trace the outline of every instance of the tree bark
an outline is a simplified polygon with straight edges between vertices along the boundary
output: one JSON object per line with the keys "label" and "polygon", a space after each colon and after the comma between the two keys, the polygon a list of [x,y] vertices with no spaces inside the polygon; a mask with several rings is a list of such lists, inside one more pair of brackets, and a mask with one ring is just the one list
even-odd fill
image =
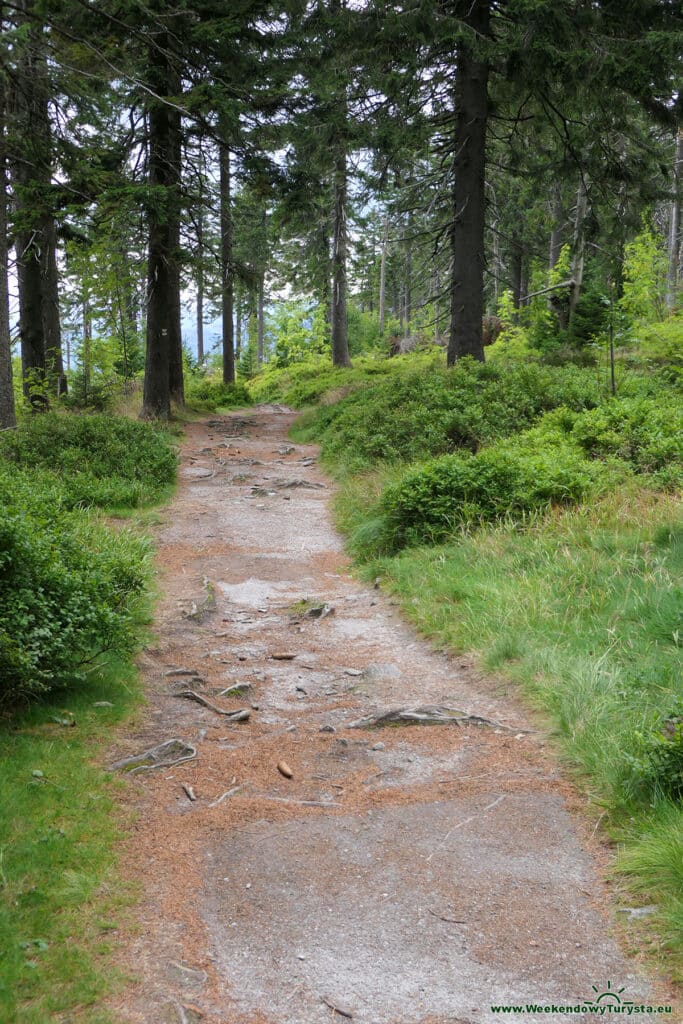
{"label": "tree bark", "polygon": [[520,306],[528,306],[528,298],[530,275],[530,266],[529,261],[525,254],[523,254],[521,272],[521,285]]}
{"label": "tree bark", "polygon": [[569,303],[568,324],[570,326],[580,298],[584,273],[585,245],[585,221],[587,209],[587,193],[583,177],[578,187],[573,242],[572,278],[573,283],[570,292]]}
{"label": "tree bark", "polygon": [[[16,424],[10,329],[10,312],[8,278],[9,253],[8,232],[8,205],[9,199],[5,144],[5,118],[7,107],[4,79],[0,79],[0,428],[10,428]],[[3,26],[2,5],[0,5],[0,32]]]}
{"label": "tree bark", "polygon": [[223,383],[232,384],[235,380],[234,336],[233,328],[234,280],[233,255],[233,240],[230,151],[226,139],[227,133],[223,134],[223,140],[219,145],[220,201],[221,261],[222,348],[223,360]]}
{"label": "tree bark", "polygon": [[264,358],[264,338],[265,334],[264,327],[265,288],[264,275],[262,272],[258,282],[257,305],[257,363],[259,367],[263,364]]}
{"label": "tree bark", "polygon": [[[169,390],[171,402],[182,408],[184,404],[184,374],[181,319],[180,276],[180,261],[182,161],[182,126],[180,112],[171,106],[168,111],[171,185],[169,199],[169,224],[171,249],[169,253],[170,306],[169,313]],[[178,95],[182,88],[179,76],[169,66],[169,92],[173,95]]]}
{"label": "tree bark", "polygon": [[[450,293],[450,329],[447,362],[450,367],[460,358],[468,355],[484,362],[482,327],[484,306],[486,138],[487,132],[489,63],[475,52],[472,42],[467,38],[460,41],[457,47],[457,65],[454,98],[455,125],[452,194],[452,224],[450,234],[452,261]],[[490,0],[472,0],[463,19],[477,41],[488,36],[490,20]]]}
{"label": "tree bark", "polygon": [[21,349],[23,390],[28,399],[38,394],[46,396],[47,386],[43,312],[44,278],[41,256],[46,243],[47,186],[51,176],[51,158],[47,104],[46,70],[41,28],[32,21],[34,0],[18,0],[19,24],[28,30],[26,38],[17,47],[16,77],[12,94],[12,120],[9,143],[14,199],[16,268],[19,298],[19,330]]}
{"label": "tree bark", "polygon": [[59,278],[57,262],[57,240],[55,220],[51,213],[45,217],[44,228],[44,242],[41,254],[41,271],[43,278],[43,292],[42,315],[46,371],[52,388],[59,397],[67,392],[67,380],[64,372],[59,301]]}
{"label": "tree bark", "polygon": [[510,277],[513,306],[515,310],[519,309],[523,293],[523,250],[518,238],[514,233],[512,239],[512,249],[510,259]]}
{"label": "tree bark", "polygon": [[82,330],[83,334],[82,353],[83,382],[84,388],[84,401],[87,406],[88,394],[90,389],[92,372],[92,325],[89,301],[87,294],[84,294],[82,300]]}
{"label": "tree bark", "polygon": [[678,129],[674,162],[668,245],[667,305],[669,310],[675,309],[679,282],[681,255],[681,191],[683,179],[683,128]]}
{"label": "tree bark", "polygon": [[235,359],[239,360],[242,348],[242,290],[237,279],[235,285],[235,335],[234,339],[235,347]]}
{"label": "tree bark", "polygon": [[500,243],[498,228],[498,219],[491,225],[492,247],[493,292],[494,306],[493,313],[497,312],[500,295],[501,285],[501,266]]}
{"label": "tree bark", "polygon": [[386,308],[386,278],[388,219],[384,218],[383,233],[381,246],[380,269],[379,294],[378,302],[379,318],[379,331],[380,337],[383,336],[385,330]]}
{"label": "tree bark", "polygon": [[351,367],[348,345],[347,314],[347,272],[346,267],[348,243],[346,214],[347,184],[346,153],[338,153],[335,159],[333,201],[333,235],[331,324],[332,330],[332,360],[334,366]]}
{"label": "tree bark", "polygon": [[[184,374],[181,317],[182,319],[180,291],[180,267],[177,255],[172,258],[169,274],[171,287],[170,296],[169,323],[169,390],[171,402],[182,408],[185,404],[184,389]],[[173,245],[177,254],[180,242],[179,227],[178,223],[178,231],[174,231]]]}
{"label": "tree bark", "polygon": [[562,246],[563,206],[562,201],[562,189],[559,183],[555,185],[552,203],[551,218],[552,216],[552,229],[549,244],[549,252],[548,267],[551,272],[554,269],[560,257]]}
{"label": "tree bark", "polygon": [[200,195],[197,225],[197,262],[196,285],[196,319],[197,341],[197,359],[199,364],[203,363],[204,355],[204,268],[203,264],[204,254],[204,231],[202,199]]}
{"label": "tree bark", "polygon": [[179,308],[178,290],[176,225],[178,218],[180,171],[177,160],[176,113],[163,101],[163,97],[173,95],[175,80],[168,58],[168,33],[164,31],[158,34],[155,45],[149,48],[149,75],[151,84],[160,99],[149,101],[149,134],[148,181],[151,195],[147,211],[149,242],[148,254],[147,299],[146,362],[141,418],[167,420],[170,414],[171,390],[171,345],[177,361],[175,323]]}
{"label": "tree bark", "polygon": [[411,224],[411,216],[409,212],[406,219],[406,236],[404,239],[405,253],[404,268],[405,278],[404,287],[405,309],[405,335],[408,336],[410,332],[410,324],[412,313],[412,257],[410,233],[412,229]]}

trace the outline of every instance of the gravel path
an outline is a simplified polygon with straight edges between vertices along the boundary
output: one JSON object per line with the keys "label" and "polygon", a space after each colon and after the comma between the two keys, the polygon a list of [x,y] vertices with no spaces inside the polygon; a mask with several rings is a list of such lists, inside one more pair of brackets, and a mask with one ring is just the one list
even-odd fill
{"label": "gravel path", "polygon": [[[112,1008],[122,1020],[147,1024],[343,1024],[484,1024],[502,1017],[490,1008],[499,1004],[556,1005],[556,1011],[503,1016],[528,1022],[567,1020],[559,1006],[579,1006],[608,987],[625,991],[604,1001],[648,1001],[648,986],[621,954],[611,932],[607,897],[572,810],[578,801],[528,715],[495,680],[478,675],[466,660],[447,657],[416,636],[382,593],[353,579],[329,514],[330,482],[315,465],[316,449],[287,441],[291,412],[264,406],[188,427],[180,487],[157,532],[161,578],[155,642],[141,660],[150,698],[142,723],[111,755],[112,762],[174,737],[195,746],[197,757],[171,768],[129,775],[125,790],[138,815],[127,844],[126,869],[143,890],[121,963],[134,980]],[[442,704],[493,723],[351,729],[360,718],[389,709]],[[181,692],[190,691],[225,711],[248,710],[248,721],[236,722]],[[576,1013],[574,1021],[605,1019],[595,1014]],[[238,694],[221,693],[241,683]]]}

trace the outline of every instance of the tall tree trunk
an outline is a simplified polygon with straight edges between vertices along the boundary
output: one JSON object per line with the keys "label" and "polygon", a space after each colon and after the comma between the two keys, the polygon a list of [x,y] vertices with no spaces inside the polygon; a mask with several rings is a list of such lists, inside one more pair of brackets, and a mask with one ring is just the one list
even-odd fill
{"label": "tall tree trunk", "polygon": [[42,290],[43,278],[41,273],[40,254],[36,232],[22,230],[17,232],[15,237],[18,291],[19,297],[19,333],[21,345],[22,376],[24,393],[29,400],[34,391],[42,391],[46,384],[46,369],[42,311]]}
{"label": "tall tree trunk", "polygon": [[493,313],[497,311],[501,287],[501,265],[500,242],[498,227],[498,220],[496,219],[491,228],[492,242],[493,295],[494,301],[494,308]]}
{"label": "tall tree trunk", "polygon": [[406,236],[404,240],[405,250],[404,272],[405,274],[404,292],[405,298],[405,333],[407,337],[410,332],[410,324],[412,313],[412,254],[411,247],[412,243],[410,235],[412,229],[411,222],[411,216],[409,212],[406,219]]}
{"label": "tall tree trunk", "polygon": [[46,244],[47,190],[51,177],[51,152],[47,106],[47,73],[41,27],[33,21],[34,0],[18,0],[19,23],[28,33],[17,46],[16,78],[12,95],[13,117],[9,145],[14,197],[16,268],[19,298],[19,331],[21,347],[23,390],[27,398],[40,394],[45,396],[47,389],[45,342],[43,314],[45,282],[42,257]]}
{"label": "tall tree trunk", "polygon": [[574,229],[572,271],[572,285],[570,293],[568,323],[570,326],[580,298],[584,273],[585,245],[585,221],[587,210],[587,192],[583,178],[581,178],[577,194],[577,199]]}
{"label": "tall tree trunk", "polygon": [[529,293],[529,285],[530,265],[525,253],[523,256],[520,283],[520,306],[526,306],[530,303],[527,297]]}
{"label": "tall tree trunk", "polygon": [[173,87],[177,80],[170,66],[168,54],[168,32],[162,31],[156,36],[155,45],[149,47],[149,81],[160,100],[149,100],[149,139],[148,182],[152,196],[147,212],[149,238],[147,288],[146,363],[141,417],[145,419],[168,419],[170,414],[171,390],[171,346],[176,344],[175,319],[179,310],[178,292],[176,224],[178,219],[179,189],[180,185],[175,120],[177,114],[162,98],[175,94]]}
{"label": "tall tree trunk", "polygon": [[[169,226],[170,230],[169,276],[171,305],[169,311],[169,391],[171,401],[180,407],[184,407],[184,375],[181,320],[180,273],[180,234],[182,167],[182,126],[180,112],[172,107],[168,109],[169,129],[169,145],[171,166],[169,170],[172,180],[170,192]],[[179,95],[182,87],[180,77],[169,68],[169,90],[171,95]]]}
{"label": "tall tree trunk", "polygon": [[242,349],[242,291],[238,279],[235,282],[235,335],[234,339],[235,347],[235,357],[237,361],[240,358]]}
{"label": "tall tree trunk", "polygon": [[668,245],[667,305],[668,309],[672,310],[676,305],[677,294],[678,290],[681,256],[681,214],[683,175],[683,128],[678,129],[674,160],[672,192]]}
{"label": "tall tree trunk", "polygon": [[[234,274],[232,249],[233,245],[230,151],[226,140],[219,144],[220,201],[221,261],[222,346],[223,350],[223,383],[232,384],[235,380],[234,335],[233,330],[233,296]],[[227,133],[224,128],[222,136],[223,140],[227,139]]]}
{"label": "tall tree trunk", "polygon": [[432,281],[433,305],[434,327],[434,342],[437,346],[441,344],[440,329],[440,278],[438,270],[435,270]]}
{"label": "tall tree trunk", "polygon": [[[468,38],[460,41],[457,47],[457,66],[454,99],[455,119],[452,197],[452,224],[450,234],[452,261],[450,293],[450,329],[447,362],[450,367],[460,358],[469,355],[480,361],[484,361],[482,326],[484,306],[486,138],[487,133],[489,64],[475,52],[472,42]],[[472,0],[463,19],[477,41],[485,39],[489,33],[491,0]]]}
{"label": "tall tree trunk", "polygon": [[386,272],[387,250],[387,222],[385,218],[381,247],[380,268],[379,295],[378,301],[379,319],[379,331],[380,337],[384,335],[386,314]]}
{"label": "tall tree trunk", "polygon": [[381,246],[380,267],[379,298],[378,297],[379,320],[379,331],[380,337],[383,336],[385,330],[386,310],[386,266],[387,262],[388,232],[388,218],[385,217],[384,222]]}
{"label": "tall tree trunk", "polygon": [[515,310],[519,309],[523,293],[522,290],[523,280],[523,249],[516,235],[512,235],[512,248],[510,258],[510,279],[513,305]]}
{"label": "tall tree trunk", "polygon": [[45,231],[43,248],[41,254],[41,271],[43,278],[43,295],[42,314],[46,369],[51,386],[59,397],[67,392],[67,383],[63,363],[59,299],[59,279],[57,261],[57,237],[54,217],[49,213],[45,218]]}
{"label": "tall tree trunk", "polygon": [[323,221],[320,236],[320,256],[319,299],[324,311],[324,322],[331,332],[332,302],[329,221],[327,217]]}
{"label": "tall tree trunk", "polygon": [[346,214],[347,184],[346,153],[338,153],[335,160],[333,203],[333,222],[332,291],[332,360],[334,366],[351,367],[348,345],[347,314],[347,272],[346,267],[348,242]]}
{"label": "tall tree trunk", "polygon": [[92,319],[88,293],[84,287],[82,293],[81,303],[82,325],[82,343],[81,352],[83,387],[83,402],[87,406],[91,389],[92,367]]}
{"label": "tall tree trunk", "polygon": [[552,229],[549,244],[549,250],[548,267],[551,272],[554,269],[560,257],[562,246],[563,209],[561,184],[557,183],[554,188],[551,213],[552,221]]}
{"label": "tall tree trunk", "polygon": [[196,285],[196,319],[197,341],[197,355],[198,363],[202,364],[204,357],[204,267],[203,263],[204,257],[204,220],[202,200],[200,196],[197,226],[197,262]]}
{"label": "tall tree trunk", "polygon": [[[181,321],[182,317],[180,291],[180,269],[177,255],[173,260],[170,269],[170,281],[171,285],[170,298],[171,305],[169,311],[169,390],[171,401],[180,407],[185,405],[184,385],[184,374]],[[173,243],[177,254],[180,242],[179,232],[174,232]]]}
{"label": "tall tree trunk", "polygon": [[264,347],[265,325],[264,321],[265,299],[265,287],[264,274],[261,273],[258,281],[257,304],[257,363],[259,367],[263,364],[264,358]]}
{"label": "tall tree trunk", "polygon": [[[8,235],[8,205],[9,201],[6,154],[5,147],[5,121],[7,107],[4,78],[0,78],[0,428],[13,427],[16,423],[14,394],[10,326],[10,311],[8,277],[9,250]],[[3,26],[2,5],[0,5],[0,32]]]}

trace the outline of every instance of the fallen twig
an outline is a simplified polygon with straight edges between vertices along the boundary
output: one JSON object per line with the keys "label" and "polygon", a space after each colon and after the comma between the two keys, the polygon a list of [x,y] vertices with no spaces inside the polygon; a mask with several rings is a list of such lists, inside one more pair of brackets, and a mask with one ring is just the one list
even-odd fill
{"label": "fallen twig", "polygon": [[191,802],[195,802],[197,798],[192,787],[183,783],[182,788]]}
{"label": "fallen twig", "polygon": [[242,786],[235,786],[224,793],[209,805],[210,808],[213,808],[217,806],[227,799],[239,792],[242,788]]}
{"label": "fallen twig", "polygon": [[332,801],[308,800],[300,800],[292,798],[287,798],[262,794],[255,794],[256,798],[270,801],[309,807],[320,807],[324,808],[341,806],[341,804]]}
{"label": "fallen twig", "polygon": [[427,909],[428,913],[434,917],[446,923],[464,924],[468,923],[464,920],[460,919],[456,919],[450,918],[440,915],[428,908]]}
{"label": "fallen twig", "polygon": [[335,1003],[325,996],[321,996],[321,1001],[327,1006],[342,1017],[349,1019],[353,1019],[353,1012],[347,1008]]}
{"label": "fallen twig", "polygon": [[[492,809],[505,799],[505,795],[501,795],[489,804],[478,814],[473,815],[459,822],[454,826],[452,827],[439,844],[439,848],[443,846],[453,833],[453,832],[474,820],[482,815]],[[426,858],[426,862],[430,862],[436,851],[434,851]]]}

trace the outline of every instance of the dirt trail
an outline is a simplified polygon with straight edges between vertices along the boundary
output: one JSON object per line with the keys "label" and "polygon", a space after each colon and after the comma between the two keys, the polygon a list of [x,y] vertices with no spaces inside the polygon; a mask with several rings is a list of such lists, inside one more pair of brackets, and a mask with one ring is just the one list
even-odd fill
{"label": "dirt trail", "polygon": [[[128,1023],[317,1024],[351,1019],[359,1024],[478,1024],[500,1019],[490,1005],[520,1003],[576,1005],[610,983],[627,999],[642,1002],[648,986],[623,959],[611,934],[601,884],[566,807],[571,794],[523,711],[463,661],[435,652],[402,621],[384,595],[352,579],[327,508],[331,485],[315,465],[316,449],[287,442],[292,414],[272,406],[188,427],[178,492],[158,534],[163,599],[158,610],[157,644],[142,657],[151,703],[142,728],[114,751],[121,758],[175,736],[195,745],[198,757],[177,767],[131,775],[128,790],[139,815],[128,845],[128,870],[144,890],[137,932],[128,937],[125,966],[140,980],[112,1008]],[[400,705],[444,703],[501,725],[349,729],[363,715]],[[176,693],[188,688],[229,710],[249,709],[249,721],[238,724]],[[566,1020],[564,1013],[526,1013],[525,1022]],[[219,692],[236,683],[249,684],[241,696],[221,696]],[[294,772],[288,780],[276,768],[283,760]],[[314,602],[335,610],[315,618]]]}

